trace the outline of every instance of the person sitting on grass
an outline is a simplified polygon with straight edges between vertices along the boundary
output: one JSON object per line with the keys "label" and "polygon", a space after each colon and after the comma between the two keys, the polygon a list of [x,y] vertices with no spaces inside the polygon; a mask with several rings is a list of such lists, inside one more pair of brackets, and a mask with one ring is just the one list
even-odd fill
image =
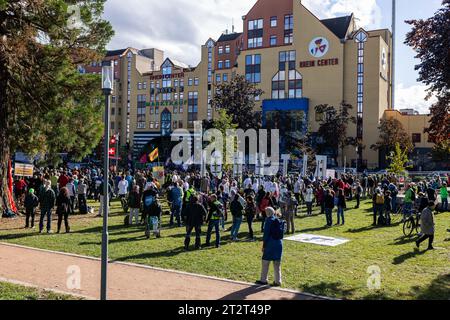
{"label": "person sitting on grass", "polygon": [[270,262],[273,262],[274,268],[274,281],[273,286],[281,286],[282,282],[281,267],[281,263],[283,250],[284,224],[276,215],[275,209],[271,207],[267,207],[265,212],[267,217],[264,226],[263,246],[262,250],[263,254],[262,259],[262,268],[260,280],[256,281],[257,284],[262,285],[268,285],[268,274]]}
{"label": "person sitting on grass", "polygon": [[429,241],[428,250],[434,250],[433,245],[435,230],[435,225],[434,221],[433,210],[436,203],[429,201],[426,208],[422,212],[420,217],[421,229],[423,235],[416,241],[416,247],[419,248],[421,243],[428,239]]}

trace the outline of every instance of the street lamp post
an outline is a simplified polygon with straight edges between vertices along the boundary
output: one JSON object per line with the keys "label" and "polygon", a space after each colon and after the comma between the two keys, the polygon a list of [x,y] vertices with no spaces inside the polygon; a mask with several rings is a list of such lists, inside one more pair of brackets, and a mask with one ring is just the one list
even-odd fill
{"label": "street lamp post", "polygon": [[108,181],[109,171],[109,145],[110,117],[109,110],[110,96],[113,90],[113,82],[114,68],[111,61],[104,61],[102,64],[102,88],[105,99],[104,136],[105,134],[104,143],[104,165],[103,172],[104,170],[103,179],[103,224],[102,241],[101,264],[101,289],[100,296],[101,300],[107,300],[107,277],[108,255],[108,237],[109,239],[108,230],[109,201],[109,185]]}

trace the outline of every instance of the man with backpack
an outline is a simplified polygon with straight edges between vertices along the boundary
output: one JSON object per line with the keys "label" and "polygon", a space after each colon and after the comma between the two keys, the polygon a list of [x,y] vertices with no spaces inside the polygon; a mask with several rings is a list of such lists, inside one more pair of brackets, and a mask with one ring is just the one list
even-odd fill
{"label": "man with backpack", "polygon": [[377,226],[377,219],[378,217],[378,222],[382,222],[383,218],[384,220],[383,213],[383,209],[385,202],[384,196],[381,189],[377,188],[375,191],[374,198],[374,207],[373,214],[374,212],[373,220],[374,218],[373,226]]}
{"label": "man with backpack", "polygon": [[283,248],[283,242],[285,222],[280,220],[276,215],[275,210],[271,206],[266,209],[266,222],[264,226],[263,248],[262,249],[263,254],[262,259],[262,265],[261,278],[256,283],[260,285],[268,285],[268,272],[271,260],[274,263],[274,281],[273,286],[281,286],[282,282],[281,273],[281,263]]}

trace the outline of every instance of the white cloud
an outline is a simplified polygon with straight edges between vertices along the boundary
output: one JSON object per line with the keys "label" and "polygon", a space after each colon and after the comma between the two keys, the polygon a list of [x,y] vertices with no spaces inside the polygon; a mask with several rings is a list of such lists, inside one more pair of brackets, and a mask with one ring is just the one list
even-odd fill
{"label": "white cloud", "polygon": [[[210,38],[217,39],[225,29],[231,29],[233,19],[237,31],[242,31],[242,16],[246,14],[256,2],[256,0],[168,0],[164,1],[158,0],[108,0],[105,5],[105,16],[112,24],[116,34],[107,49],[117,49],[131,46],[139,49],[154,47],[164,50],[168,56],[195,66],[200,60],[200,46]],[[347,14],[354,12],[358,20],[359,25],[365,27],[379,27],[381,20],[381,12],[375,0],[303,0],[303,4],[320,18],[329,18]]]}
{"label": "white cloud", "polygon": [[434,97],[431,97],[427,102],[425,99],[428,93],[426,92],[427,86],[420,84],[414,85],[407,87],[402,83],[397,86],[396,93],[396,99],[395,109],[413,109],[417,111],[421,114],[429,114],[429,108],[438,100]]}

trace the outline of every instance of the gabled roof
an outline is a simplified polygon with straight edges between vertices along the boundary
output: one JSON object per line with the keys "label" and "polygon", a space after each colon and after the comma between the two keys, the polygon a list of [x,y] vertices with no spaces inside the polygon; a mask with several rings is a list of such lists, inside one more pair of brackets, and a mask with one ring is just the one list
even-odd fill
{"label": "gabled roof", "polygon": [[346,37],[350,24],[352,20],[353,14],[352,15],[334,18],[321,20],[322,23],[340,39],[344,39]]}
{"label": "gabled roof", "polygon": [[123,54],[127,49],[120,49],[118,50],[108,50],[106,54],[106,57],[119,56]]}
{"label": "gabled roof", "polygon": [[217,42],[223,42],[236,40],[238,38],[243,34],[241,33],[233,33],[231,34],[222,34],[218,40]]}
{"label": "gabled roof", "polygon": [[168,61],[170,61],[173,66],[185,69],[189,68],[190,67],[186,64],[178,61],[171,58],[166,58],[162,64],[161,66],[165,64]]}

